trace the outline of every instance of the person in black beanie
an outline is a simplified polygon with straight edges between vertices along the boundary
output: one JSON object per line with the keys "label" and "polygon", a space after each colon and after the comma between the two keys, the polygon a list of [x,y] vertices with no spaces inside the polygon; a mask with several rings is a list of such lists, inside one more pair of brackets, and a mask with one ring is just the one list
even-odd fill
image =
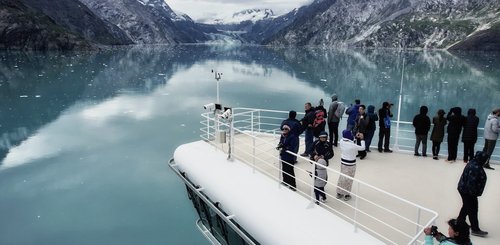
{"label": "person in black beanie", "polygon": [[415,128],[416,141],[415,145],[414,154],[416,156],[421,156],[418,151],[420,144],[421,141],[422,143],[422,156],[426,157],[427,143],[428,134],[431,125],[430,118],[427,116],[428,110],[427,106],[421,106],[420,109],[420,113],[414,117],[413,121],[413,125]]}
{"label": "person in black beanie", "polygon": [[468,163],[473,158],[474,154],[474,146],[477,141],[478,134],[477,131],[479,123],[479,119],[476,115],[476,111],[474,108],[470,108],[467,113],[467,117],[465,117],[465,118],[462,135],[462,141],[464,145],[464,155],[463,159],[464,163]]}

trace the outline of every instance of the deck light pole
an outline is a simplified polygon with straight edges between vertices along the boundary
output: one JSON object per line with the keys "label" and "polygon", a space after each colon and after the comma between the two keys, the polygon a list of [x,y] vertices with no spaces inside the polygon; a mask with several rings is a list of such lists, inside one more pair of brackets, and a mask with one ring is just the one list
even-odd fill
{"label": "deck light pole", "polygon": [[210,72],[214,73],[214,77],[216,81],[217,85],[217,103],[220,104],[219,97],[219,80],[220,80],[222,75],[224,74],[222,73],[220,73],[215,70],[213,70]]}

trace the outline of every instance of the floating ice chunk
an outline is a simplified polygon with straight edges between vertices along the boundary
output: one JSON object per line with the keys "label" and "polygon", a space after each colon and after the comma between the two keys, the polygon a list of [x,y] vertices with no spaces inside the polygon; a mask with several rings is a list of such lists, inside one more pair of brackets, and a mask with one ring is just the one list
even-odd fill
{"label": "floating ice chunk", "polygon": [[37,75],[40,77],[41,77],[45,76],[42,74]]}
{"label": "floating ice chunk", "polygon": [[20,95],[20,98],[27,98],[29,96],[27,95]]}
{"label": "floating ice chunk", "polygon": [[40,95],[35,95],[36,98],[40,98],[42,96]]}
{"label": "floating ice chunk", "polygon": [[36,217],[39,219],[42,217],[39,215]]}
{"label": "floating ice chunk", "polygon": [[325,79],[320,79],[320,81],[324,82],[328,81]]}
{"label": "floating ice chunk", "polygon": [[158,73],[159,76],[165,76],[167,74],[162,73]]}
{"label": "floating ice chunk", "polygon": [[185,127],[185,124],[182,124],[179,126],[184,127]]}
{"label": "floating ice chunk", "polygon": [[300,73],[304,74],[307,72],[303,71]]}
{"label": "floating ice chunk", "polygon": [[448,84],[448,81],[445,81],[442,83],[447,84]]}

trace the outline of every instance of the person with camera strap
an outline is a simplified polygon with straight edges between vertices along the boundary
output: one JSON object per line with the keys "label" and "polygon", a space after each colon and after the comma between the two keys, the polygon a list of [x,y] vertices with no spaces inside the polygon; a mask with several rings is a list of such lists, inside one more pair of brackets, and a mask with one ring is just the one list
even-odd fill
{"label": "person with camera strap", "polygon": [[436,226],[428,227],[424,229],[425,236],[425,245],[434,245],[433,237],[438,241],[440,245],[452,245],[456,244],[465,245],[472,245],[470,238],[470,231],[469,233],[470,226],[466,222],[455,219],[451,219],[447,222],[449,226],[448,231],[448,238],[443,234],[439,232]]}

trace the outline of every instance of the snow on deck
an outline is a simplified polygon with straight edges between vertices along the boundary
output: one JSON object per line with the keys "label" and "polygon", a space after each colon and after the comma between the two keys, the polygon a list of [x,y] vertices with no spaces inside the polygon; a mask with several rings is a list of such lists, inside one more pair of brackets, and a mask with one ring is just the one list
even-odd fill
{"label": "snow on deck", "polygon": [[[310,201],[303,196],[284,187],[238,160],[226,161],[227,155],[205,141],[200,141],[180,146],[175,152],[174,159],[193,182],[202,186],[209,195],[222,195],[212,199],[222,202],[224,210],[236,215],[236,219],[256,238],[255,231],[270,232],[262,234],[263,244],[331,244],[362,244],[381,243],[358,228],[358,233],[354,233],[353,225],[327,210],[318,206],[310,208]],[[450,164],[444,161],[444,157],[434,161],[431,157],[416,157],[407,152],[381,153],[374,150],[363,160],[358,160],[356,178],[422,206],[440,213],[436,223],[440,231],[446,234],[448,228],[446,221],[457,216],[462,204],[461,199],[456,189],[457,183],[465,164],[459,159],[454,163]],[[489,236],[485,238],[471,236],[474,245],[500,244],[500,225],[497,221],[499,216],[497,210],[500,205],[500,196],[497,189],[500,185],[500,166],[495,164],[496,170],[486,170],[488,179],[483,196],[479,197],[479,220],[481,229],[489,231]],[[331,184],[336,184],[338,176],[330,175],[325,191],[334,197],[336,188]],[[340,170],[340,150],[334,147],[335,155],[330,162],[330,167],[336,170]],[[296,166],[296,177],[306,180],[310,177],[297,170],[298,167],[307,169],[310,164],[300,160]],[[330,199],[326,205],[340,211],[347,211],[340,201]],[[272,176],[278,176],[277,170],[267,166],[261,166]],[[297,181],[298,189],[306,193],[310,192],[309,187]],[[353,243],[351,239],[368,239],[364,242]],[[301,139],[299,154],[305,148]],[[275,166],[279,167],[277,160],[269,159]],[[246,219],[260,221],[256,222],[243,223]],[[261,227],[278,227],[270,231]],[[387,201],[383,196],[379,201]],[[221,146],[227,150],[227,144]],[[310,225],[306,220],[314,221]],[[247,162],[253,162],[248,159],[243,159]],[[287,223],[288,227],[280,227]],[[239,214],[238,210],[245,211]]]}
{"label": "snow on deck", "polygon": [[230,215],[235,215],[235,220],[261,244],[358,244],[384,244],[360,229],[355,232],[353,225],[320,207],[316,205],[311,205],[311,202],[299,194],[292,191],[266,176],[258,172],[254,172],[252,168],[238,160],[228,161],[226,154],[217,150],[211,145],[203,141],[199,141],[179,146],[174,153],[174,158],[180,170],[187,173],[187,177],[194,183],[202,187],[205,194],[215,201],[220,202],[222,209]]}

